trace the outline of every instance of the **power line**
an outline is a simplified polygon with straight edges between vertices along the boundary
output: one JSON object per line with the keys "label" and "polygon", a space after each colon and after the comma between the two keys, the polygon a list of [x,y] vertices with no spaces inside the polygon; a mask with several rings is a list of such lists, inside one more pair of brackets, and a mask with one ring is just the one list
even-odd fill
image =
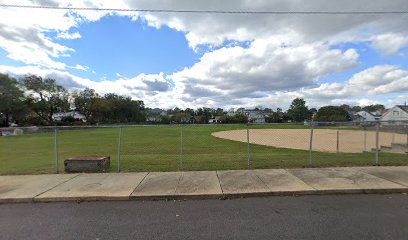
{"label": "power line", "polygon": [[189,10],[167,9],[136,9],[114,8],[108,8],[86,7],[69,7],[51,6],[29,5],[0,4],[0,7],[7,8],[15,8],[38,9],[61,10],[90,11],[105,11],[128,12],[144,12],[167,13],[184,13],[217,14],[254,14],[277,15],[387,15],[408,14],[408,10],[388,11],[238,11],[216,10]]}

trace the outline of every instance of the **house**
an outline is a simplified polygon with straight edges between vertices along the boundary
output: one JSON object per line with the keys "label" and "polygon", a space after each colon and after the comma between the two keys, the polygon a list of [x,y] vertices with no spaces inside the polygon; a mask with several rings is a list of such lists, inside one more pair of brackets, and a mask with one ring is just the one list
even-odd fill
{"label": "house", "polygon": [[380,119],[381,117],[381,113],[377,112],[368,112],[363,110],[358,112],[354,114],[353,113],[352,119],[353,117],[353,121],[375,121]]}
{"label": "house", "polygon": [[223,118],[222,116],[216,116],[211,119],[209,119],[209,123],[221,123]]}
{"label": "house", "polygon": [[408,121],[408,105],[397,105],[387,110],[382,116],[380,120],[383,121],[392,121],[397,123],[401,121]]}
{"label": "house", "polygon": [[266,122],[266,118],[267,116],[265,112],[261,110],[247,110],[243,109],[245,110],[239,110],[238,113],[247,116],[249,121],[253,123],[264,123]]}
{"label": "house", "polygon": [[355,122],[364,122],[365,120],[366,119],[362,116],[356,113],[350,112],[349,113],[349,114],[351,118],[352,121]]}
{"label": "house", "polygon": [[84,122],[86,122],[86,117],[82,114],[76,111],[72,111],[68,112],[62,112],[56,113],[52,115],[52,119],[55,121],[61,121],[66,118],[68,117],[72,117],[76,120]]}

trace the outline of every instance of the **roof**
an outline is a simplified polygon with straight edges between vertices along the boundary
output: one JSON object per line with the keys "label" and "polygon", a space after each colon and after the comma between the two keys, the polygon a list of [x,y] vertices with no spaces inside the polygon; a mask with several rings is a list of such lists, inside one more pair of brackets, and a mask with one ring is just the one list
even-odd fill
{"label": "roof", "polygon": [[395,105],[404,111],[408,113],[408,105]]}

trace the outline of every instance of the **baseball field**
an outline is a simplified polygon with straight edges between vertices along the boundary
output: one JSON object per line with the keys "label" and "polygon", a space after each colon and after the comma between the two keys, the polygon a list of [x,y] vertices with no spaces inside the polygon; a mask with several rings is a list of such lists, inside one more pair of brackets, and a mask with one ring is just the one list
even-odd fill
{"label": "baseball field", "polygon": [[[122,138],[120,149],[121,171],[127,172],[136,171],[156,171],[248,169],[248,146],[246,137],[247,125],[188,125],[181,127],[175,124],[167,126],[143,126],[123,127]],[[309,127],[301,125],[250,125],[250,167],[254,169],[269,168],[291,168],[309,166],[309,156],[310,131]],[[56,157],[54,131],[47,129],[43,130],[39,129],[38,132],[16,136],[0,136],[0,174],[32,174],[51,173],[55,172]],[[363,132],[358,129],[347,130],[343,129],[339,130],[339,152],[337,153],[337,129],[316,129],[314,134],[313,157],[312,166],[318,167],[335,166],[361,166],[375,164],[375,153],[370,151],[373,146],[374,132]],[[58,130],[58,155],[60,171],[63,171],[63,160],[69,157],[88,155],[102,155],[111,157],[111,171],[116,171],[117,167],[119,138],[119,127],[107,127],[105,128],[66,128]],[[408,156],[404,154],[381,153],[379,164],[384,165],[408,165]],[[399,135],[390,136],[381,132],[382,145],[388,143],[386,139],[403,140]],[[364,146],[364,134],[366,134],[366,142]]]}

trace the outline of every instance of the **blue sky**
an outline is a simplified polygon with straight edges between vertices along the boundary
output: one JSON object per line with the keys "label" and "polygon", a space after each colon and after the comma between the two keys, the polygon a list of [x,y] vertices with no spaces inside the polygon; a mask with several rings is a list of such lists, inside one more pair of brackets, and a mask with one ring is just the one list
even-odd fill
{"label": "blue sky", "polygon": [[142,73],[151,74],[162,72],[166,74],[181,70],[185,67],[192,65],[199,60],[200,55],[196,53],[189,47],[186,39],[183,33],[171,29],[165,26],[158,29],[149,26],[140,20],[132,21],[128,17],[112,16],[108,16],[101,19],[100,21],[81,24],[76,30],[80,33],[81,38],[72,40],[62,39],[55,41],[76,50],[70,56],[65,58],[64,62],[69,65],[74,66],[77,64],[87,66],[97,73],[79,71],[75,71],[79,76],[89,78],[98,81],[104,78],[111,79],[117,79],[116,73],[128,77],[136,76]]}
{"label": "blue sky", "polygon": [[[346,103],[352,105],[364,105],[378,103],[390,106],[408,101],[408,31],[406,27],[407,16],[293,16],[155,13],[137,13],[15,9],[0,8],[0,13],[3,17],[0,23],[0,71],[17,77],[29,73],[56,78],[57,82],[70,90],[80,90],[86,87],[92,88],[101,94],[112,92],[143,100],[150,107],[218,107],[231,108],[260,106],[286,109],[294,97],[303,97],[310,106],[335,105]],[[154,8],[161,6],[176,9],[205,9],[209,6],[216,6],[220,9],[249,9],[245,0],[227,0],[220,2],[213,0],[189,2],[177,0],[132,1],[128,0],[112,1],[96,0],[59,2],[52,0],[17,0],[22,4],[55,4],[61,6],[98,6],[128,8]],[[373,3],[373,0],[363,0],[358,4],[351,0],[340,3],[311,0],[308,4],[307,9],[319,9],[323,4],[329,9],[341,9],[345,4],[351,8]],[[260,0],[250,10],[289,9],[293,8],[292,0],[278,1]],[[388,3],[374,0],[378,9],[400,9],[404,4],[404,0],[394,0]]]}

